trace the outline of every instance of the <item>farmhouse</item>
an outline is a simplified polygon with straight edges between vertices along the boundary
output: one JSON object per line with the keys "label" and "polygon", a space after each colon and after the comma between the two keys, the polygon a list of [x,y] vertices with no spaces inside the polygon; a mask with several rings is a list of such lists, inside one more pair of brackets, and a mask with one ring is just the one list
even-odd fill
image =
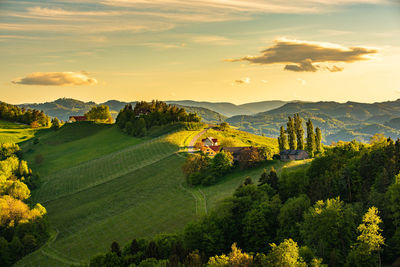
{"label": "farmhouse", "polygon": [[220,148],[219,146],[202,146],[200,150],[208,156],[214,156],[219,152]]}
{"label": "farmhouse", "polygon": [[218,139],[211,137],[206,137],[208,138],[202,139],[202,142],[203,146],[218,146]]}
{"label": "farmhouse", "polygon": [[282,161],[301,160],[308,159],[309,157],[308,153],[304,150],[284,150],[280,152],[280,157]]}
{"label": "farmhouse", "polygon": [[85,116],[70,116],[68,121],[69,123],[83,121],[87,121],[87,117]]}

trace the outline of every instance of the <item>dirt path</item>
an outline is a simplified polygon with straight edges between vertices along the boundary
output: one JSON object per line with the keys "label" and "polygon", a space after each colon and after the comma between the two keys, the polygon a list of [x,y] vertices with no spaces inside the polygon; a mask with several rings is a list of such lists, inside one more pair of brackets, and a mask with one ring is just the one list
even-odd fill
{"label": "dirt path", "polygon": [[209,127],[207,128],[206,128],[202,131],[192,138],[192,139],[189,143],[188,148],[188,152],[191,153],[195,152],[196,151],[194,147],[194,144],[195,146],[197,140],[205,133],[208,131]]}

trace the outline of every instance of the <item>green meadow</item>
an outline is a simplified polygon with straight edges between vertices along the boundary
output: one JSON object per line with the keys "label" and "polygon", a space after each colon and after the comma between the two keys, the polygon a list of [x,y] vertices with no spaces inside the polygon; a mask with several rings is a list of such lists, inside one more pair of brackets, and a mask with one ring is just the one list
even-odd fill
{"label": "green meadow", "polygon": [[32,138],[37,130],[32,129],[29,125],[21,124],[0,120],[0,143],[8,143],[6,142],[20,143],[27,140]]}
{"label": "green meadow", "polygon": [[[136,138],[126,135],[114,126],[89,123],[76,123],[66,125],[57,131],[47,129],[37,132],[35,136],[39,141],[29,140],[22,144],[24,155],[33,170],[39,172],[42,184],[38,189],[32,192],[33,199],[46,207],[52,231],[52,237],[42,248],[19,261],[15,266],[66,266],[76,263],[86,263],[93,255],[107,251],[111,242],[116,241],[123,245],[135,238],[153,237],[155,234],[180,231],[189,222],[197,219],[206,214],[222,199],[231,195],[245,177],[250,176],[256,182],[264,169],[273,166],[279,171],[288,164],[279,162],[268,162],[250,170],[236,170],[224,177],[219,183],[209,187],[190,188],[185,185],[181,167],[185,159],[185,153],[180,152],[200,131],[180,131],[154,138]],[[42,154],[43,162],[35,163],[36,154]],[[292,168],[307,162],[297,162]]]}

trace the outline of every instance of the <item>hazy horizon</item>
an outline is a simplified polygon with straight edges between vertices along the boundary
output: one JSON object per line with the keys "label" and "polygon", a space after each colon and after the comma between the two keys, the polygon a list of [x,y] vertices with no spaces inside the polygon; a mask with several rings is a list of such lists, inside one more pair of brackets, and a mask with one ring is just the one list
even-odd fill
{"label": "hazy horizon", "polygon": [[[253,103],[270,102],[274,101],[293,102],[308,102],[312,103],[319,102],[328,102],[347,103],[347,102],[364,103],[369,104],[385,102],[391,102],[399,100],[400,98],[384,100],[382,101],[364,102],[349,100],[345,101],[325,100],[319,100],[315,101],[307,100],[294,99],[290,100],[275,99],[267,100],[269,99],[249,102],[241,102],[219,101],[213,101],[194,99],[155,99],[145,100],[141,99],[133,100],[123,100],[110,98],[102,101],[86,100],[70,97],[60,97],[55,99],[44,101],[33,102],[29,102],[13,103],[9,102],[7,103],[16,105],[33,104],[41,104],[45,103],[54,102],[60,99],[71,99],[84,102],[93,102],[97,104],[105,103],[109,101],[130,102],[147,101],[158,100],[166,102],[183,101],[205,102],[212,103],[228,103],[236,105],[241,105]],[[0,101],[4,101],[0,99]]]}

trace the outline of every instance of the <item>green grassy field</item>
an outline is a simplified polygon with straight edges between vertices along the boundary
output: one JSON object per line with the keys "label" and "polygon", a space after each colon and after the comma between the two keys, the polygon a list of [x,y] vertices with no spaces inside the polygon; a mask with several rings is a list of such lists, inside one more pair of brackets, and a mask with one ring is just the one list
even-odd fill
{"label": "green grassy field", "polygon": [[218,139],[219,144],[222,146],[263,146],[267,147],[274,148],[275,152],[278,152],[278,143],[276,138],[265,137],[237,130],[232,128],[227,130],[222,131],[215,129],[210,129],[204,134],[202,138],[210,136]]}
{"label": "green grassy field", "polygon": [[[57,131],[49,129],[43,130],[36,135],[39,140],[39,144],[33,144],[33,140],[25,142],[22,146],[24,153],[24,158],[28,161],[30,166],[44,178],[48,175],[59,170],[64,170],[72,166],[85,162],[139,143],[144,140],[124,134],[115,127],[105,124],[97,124],[88,122],[80,123],[67,124]],[[34,158],[40,153],[43,157],[43,163],[37,165]]]}
{"label": "green grassy field", "polygon": [[[46,206],[53,234],[49,242],[40,249],[19,261],[15,266],[67,266],[75,263],[86,262],[97,253],[108,251],[111,242],[116,241],[124,245],[134,238],[150,237],[158,233],[180,231],[187,223],[200,217],[213,208],[220,199],[230,196],[234,190],[246,176],[251,176],[256,182],[264,167],[269,168],[272,164],[279,170],[287,164],[279,162],[270,162],[253,169],[242,171],[236,171],[228,175],[218,184],[208,187],[189,188],[184,185],[184,177],[180,169],[186,157],[176,152],[200,131],[182,131],[152,139],[138,139],[122,134],[116,127],[93,125],[79,129],[79,123],[56,132],[41,132],[39,136],[40,144],[36,145],[28,141],[24,145],[25,155],[32,160],[37,152],[43,153],[44,161],[41,166],[33,165],[35,170],[41,170],[43,183],[39,189],[33,192],[33,198]],[[305,162],[296,162],[295,167]],[[69,138],[74,133],[74,139]]]}
{"label": "green grassy field", "polygon": [[10,143],[8,142],[16,143],[20,143],[29,139],[33,137],[36,131],[36,130],[32,129],[29,125],[19,124],[0,120],[0,143]]}

